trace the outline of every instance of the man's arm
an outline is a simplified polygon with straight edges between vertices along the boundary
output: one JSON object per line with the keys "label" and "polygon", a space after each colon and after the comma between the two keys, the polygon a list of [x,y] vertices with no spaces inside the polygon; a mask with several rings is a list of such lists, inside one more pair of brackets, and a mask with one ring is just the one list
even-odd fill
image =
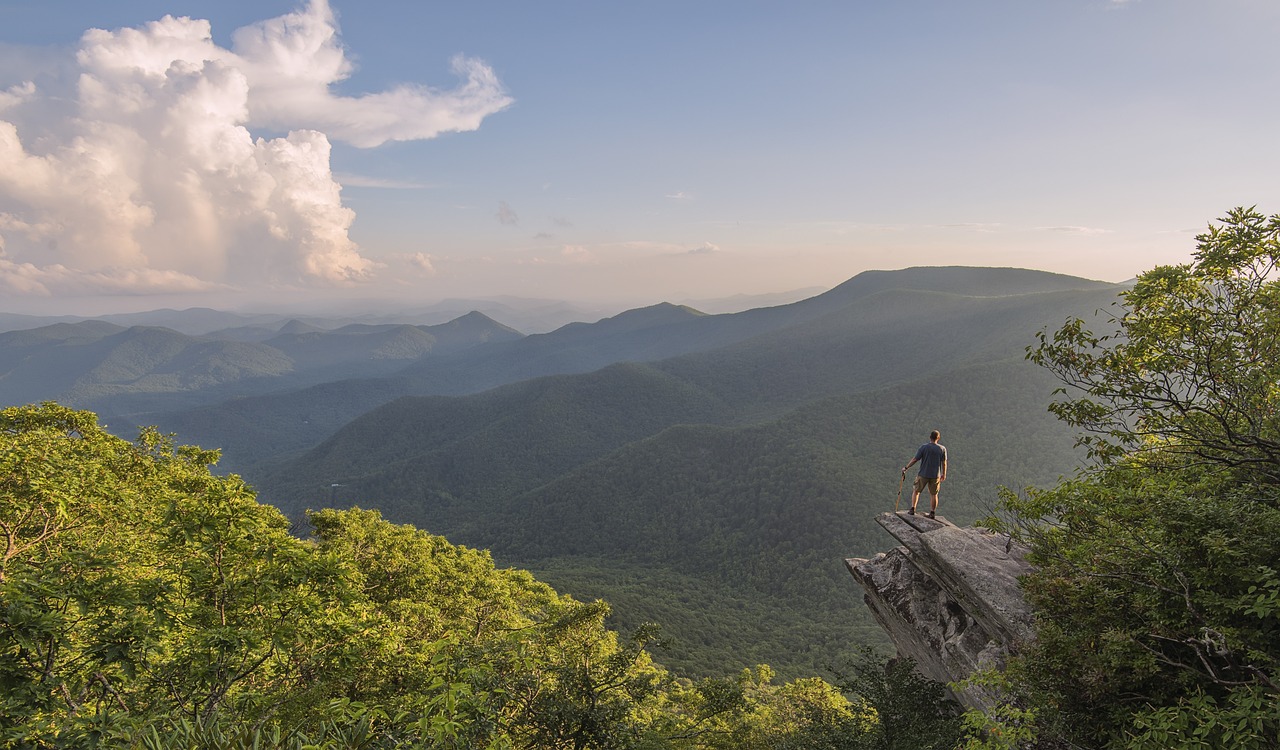
{"label": "man's arm", "polygon": [[918,456],[914,458],[902,469],[903,473],[907,472],[907,471],[920,460]]}

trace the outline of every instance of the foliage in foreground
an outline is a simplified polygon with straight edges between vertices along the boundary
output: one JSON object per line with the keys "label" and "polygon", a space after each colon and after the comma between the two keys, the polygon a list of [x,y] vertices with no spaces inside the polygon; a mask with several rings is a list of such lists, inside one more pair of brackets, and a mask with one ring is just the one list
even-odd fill
{"label": "foliage in foreground", "polygon": [[1005,723],[988,736],[988,747],[1016,747],[1201,748],[1280,749],[1280,315],[1280,216],[1267,218],[1250,209],[1238,209],[1200,238],[1194,264],[1150,270],[1124,295],[1113,333],[1097,336],[1073,319],[1028,354],[1057,374],[1071,390],[1052,410],[1078,429],[1097,464],[1079,477],[1049,490],[1006,495],[1002,506],[1013,515],[1012,529],[1032,542],[1037,570],[1024,585],[1039,614],[1037,643],[1010,666]]}
{"label": "foliage in foreground", "polygon": [[519,570],[496,570],[489,555],[360,510],[312,512],[313,539],[294,538],[280,512],[259,503],[239,477],[217,477],[208,470],[217,453],[180,446],[149,430],[133,444],[103,432],[93,415],[49,404],[0,411],[0,747],[552,748],[893,748],[880,740],[891,707],[854,697],[815,677],[776,685],[767,666],[700,683],[676,678],[651,661],[652,627],[624,639],[606,628],[607,604],[574,602]]}

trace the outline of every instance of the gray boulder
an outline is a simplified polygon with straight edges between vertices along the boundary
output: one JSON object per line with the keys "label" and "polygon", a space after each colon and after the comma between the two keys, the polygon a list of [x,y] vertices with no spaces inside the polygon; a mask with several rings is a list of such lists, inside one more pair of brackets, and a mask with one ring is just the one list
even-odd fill
{"label": "gray boulder", "polygon": [[[903,545],[869,559],[846,559],[846,565],[864,590],[864,599],[881,626],[888,632],[900,655],[912,658],[925,676],[948,684],[963,680],[979,669],[1003,667],[1006,657],[1034,636],[1032,612],[1022,593],[1018,578],[1031,571],[1026,547],[1008,537],[977,528],[960,528],[944,520],[899,512],[882,514],[876,521]],[[972,687],[954,694],[965,707],[984,709],[992,705],[993,696]]]}

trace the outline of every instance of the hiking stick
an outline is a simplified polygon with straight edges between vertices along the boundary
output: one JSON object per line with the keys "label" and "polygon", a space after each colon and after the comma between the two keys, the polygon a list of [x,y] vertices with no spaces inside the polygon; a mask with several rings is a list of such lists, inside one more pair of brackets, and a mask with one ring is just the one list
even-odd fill
{"label": "hiking stick", "polygon": [[903,485],[905,481],[906,469],[903,469],[902,472],[899,486],[896,500],[895,501],[895,514],[898,510],[901,497]]}

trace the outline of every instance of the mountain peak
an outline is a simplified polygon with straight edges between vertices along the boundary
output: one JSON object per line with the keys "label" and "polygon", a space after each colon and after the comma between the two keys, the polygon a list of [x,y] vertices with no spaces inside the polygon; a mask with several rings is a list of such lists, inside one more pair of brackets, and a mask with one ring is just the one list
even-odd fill
{"label": "mountain peak", "polygon": [[294,318],[289,320],[280,327],[277,332],[281,334],[300,334],[318,332],[323,329]]}
{"label": "mountain peak", "polygon": [[682,322],[693,318],[704,317],[706,314],[685,305],[679,305],[668,302],[662,302],[649,306],[628,310],[600,321],[602,323],[610,322],[630,326],[637,324],[646,326],[656,324]]}
{"label": "mountain peak", "polygon": [[494,340],[510,340],[524,337],[523,333],[497,321],[480,311],[473,310],[461,316],[442,324],[423,328],[447,343],[479,343]]}
{"label": "mountain peak", "polygon": [[868,270],[857,275],[815,299],[828,298],[853,298],[891,289],[905,289],[951,293],[966,296],[997,297],[1058,291],[1095,289],[1117,285],[1109,283],[1043,271],[1007,267],[928,266],[919,266],[896,270]]}

